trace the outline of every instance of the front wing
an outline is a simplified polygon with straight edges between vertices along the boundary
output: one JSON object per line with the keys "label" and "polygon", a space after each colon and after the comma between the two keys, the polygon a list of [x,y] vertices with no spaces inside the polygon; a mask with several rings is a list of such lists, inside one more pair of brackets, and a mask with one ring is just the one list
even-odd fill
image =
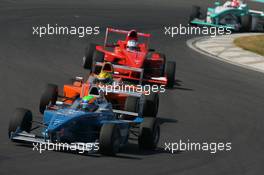
{"label": "front wing", "polygon": [[28,144],[32,144],[32,146],[34,146],[33,150],[38,149],[39,152],[42,148],[42,152],[52,146],[52,148],[56,148],[55,147],[57,148],[52,150],[57,151],[78,151],[81,153],[87,152],[88,153],[94,153],[98,151],[99,149],[98,145],[100,144],[96,141],[97,142],[87,143],[55,143],[51,142],[51,140],[43,138],[44,137],[39,137],[34,134],[28,133],[24,131],[21,131],[17,130],[16,132],[12,133],[10,139],[15,142],[19,142]]}

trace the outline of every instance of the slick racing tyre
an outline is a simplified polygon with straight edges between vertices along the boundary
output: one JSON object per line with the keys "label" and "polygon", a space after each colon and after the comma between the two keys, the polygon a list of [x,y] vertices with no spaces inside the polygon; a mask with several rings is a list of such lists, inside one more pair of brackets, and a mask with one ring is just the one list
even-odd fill
{"label": "slick racing tyre", "polygon": [[167,81],[168,79],[167,84],[167,88],[172,88],[174,87],[175,77],[176,66],[176,62],[170,61],[168,61],[166,67]]}
{"label": "slick racing tyre", "polygon": [[139,98],[131,96],[128,96],[125,102],[125,105],[124,110],[126,111],[133,112],[137,113],[139,109]]}
{"label": "slick racing tyre", "polygon": [[201,14],[200,9],[201,11],[201,7],[197,6],[192,6],[192,10],[189,18],[189,23],[195,19],[198,18],[200,18]]}
{"label": "slick racing tyre", "polygon": [[50,104],[55,105],[58,97],[58,86],[53,84],[48,84],[46,88],[46,89],[42,95],[40,99],[39,110],[41,114],[43,114],[46,108],[46,106]]}
{"label": "slick racing tyre", "polygon": [[15,132],[17,130],[18,126],[22,132],[23,131],[30,132],[32,125],[32,112],[29,110],[22,108],[17,108],[16,110],[15,108],[14,114],[9,123],[8,133],[9,139],[10,137],[12,132]]}
{"label": "slick racing tyre", "polygon": [[166,59],[166,55],[162,53],[159,53],[160,57],[164,59],[164,63],[163,64],[161,74],[160,76],[164,76],[165,71]]}
{"label": "slick racing tyre", "polygon": [[104,55],[106,55],[102,52],[95,50],[94,54],[93,55],[93,59],[92,68],[91,68],[93,73],[98,74],[100,73],[102,67],[100,66],[95,66],[96,62],[98,62],[103,63],[104,61]]}
{"label": "slick racing tyre", "polygon": [[246,16],[242,16],[241,19],[241,25],[240,32],[250,32],[251,31],[252,23],[252,16],[250,15],[244,15]]}
{"label": "slick racing tyre", "polygon": [[117,124],[111,123],[104,123],[102,127],[100,133],[99,141],[100,153],[104,155],[113,156],[119,151],[120,143],[121,139],[120,130]]}
{"label": "slick racing tyre", "polygon": [[143,122],[140,124],[140,128],[138,140],[139,148],[144,149],[150,150],[154,150],[156,148],[159,141],[160,135],[160,127],[157,118],[145,117]]}
{"label": "slick racing tyre", "polygon": [[[256,32],[260,29],[258,28],[262,28],[259,26],[261,26],[260,21],[260,17],[255,16],[253,18],[252,16],[252,21],[251,25],[252,23],[251,30],[252,32]],[[264,23],[263,24],[264,26]]]}
{"label": "slick racing tyre", "polygon": [[[131,96],[128,96],[126,99],[124,106],[124,111],[132,112],[137,113],[139,113],[139,98]],[[125,114],[121,115],[121,118],[124,119],[134,119],[134,116],[124,115]]]}
{"label": "slick racing tyre", "polygon": [[85,54],[83,58],[83,62],[82,64],[84,69],[91,69],[93,61],[93,55],[96,48],[96,44],[92,43],[87,47],[85,49]]}
{"label": "slick racing tyre", "polygon": [[145,95],[145,97],[143,107],[143,116],[156,117],[158,112],[159,104],[159,94],[157,93],[152,93],[148,95]]}

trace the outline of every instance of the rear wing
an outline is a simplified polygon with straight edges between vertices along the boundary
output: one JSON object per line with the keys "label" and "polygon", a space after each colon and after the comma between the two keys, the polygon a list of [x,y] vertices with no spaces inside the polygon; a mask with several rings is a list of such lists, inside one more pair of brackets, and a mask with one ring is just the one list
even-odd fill
{"label": "rear wing", "polygon": [[252,0],[253,2],[264,3],[264,0]]}
{"label": "rear wing", "polygon": [[[111,28],[106,28],[106,31],[104,43],[104,47],[108,46],[107,45],[108,35],[111,31],[112,33],[125,34],[125,35],[129,34],[130,31],[123,30]],[[137,35],[141,37],[150,38],[151,36],[151,34],[137,32]]]}
{"label": "rear wing", "polygon": [[[123,30],[111,28],[107,28],[106,31],[106,33],[111,32],[122,34],[128,34],[130,31]],[[151,34],[137,32],[137,34],[138,36],[150,38],[151,36]]]}
{"label": "rear wing", "polygon": [[254,14],[257,15],[264,16],[264,11],[253,10],[249,10],[249,12]]}

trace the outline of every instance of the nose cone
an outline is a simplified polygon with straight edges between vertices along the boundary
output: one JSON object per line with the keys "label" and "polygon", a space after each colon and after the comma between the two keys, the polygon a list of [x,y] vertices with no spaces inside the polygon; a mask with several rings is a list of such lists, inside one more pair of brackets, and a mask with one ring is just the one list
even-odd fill
{"label": "nose cone", "polygon": [[80,111],[78,111],[70,109],[60,109],[62,110],[54,111],[46,111],[44,117],[44,121],[48,126],[48,130],[49,130],[53,131],[62,127],[69,121],[74,119],[76,117],[84,115],[84,112]]}
{"label": "nose cone", "polygon": [[142,52],[132,51],[126,51],[127,58],[130,64],[130,66],[137,68],[139,68],[143,67],[144,59],[145,61],[145,56],[146,54]]}

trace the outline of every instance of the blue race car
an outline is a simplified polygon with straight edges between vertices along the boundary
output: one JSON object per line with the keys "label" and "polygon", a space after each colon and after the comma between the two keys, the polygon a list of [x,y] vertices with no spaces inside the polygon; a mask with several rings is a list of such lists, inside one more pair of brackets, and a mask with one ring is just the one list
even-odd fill
{"label": "blue race car", "polygon": [[[59,101],[57,101],[55,105],[48,105],[46,110],[44,111],[43,122],[39,122],[33,121],[31,111],[23,108],[17,108],[14,115],[9,124],[8,134],[10,139],[15,142],[36,143],[46,144],[49,143],[65,143],[71,146],[77,143],[84,143],[80,149],[80,145],[75,149],[79,149],[89,152],[93,152],[99,150],[101,154],[108,155],[114,155],[118,152],[120,148],[127,144],[130,134],[137,136],[139,147],[145,149],[155,149],[158,143],[160,134],[160,127],[157,118],[149,117],[141,117],[138,113],[118,110],[113,110],[111,103],[108,102],[99,88],[94,86],[90,90],[88,95],[81,99],[77,99],[72,105],[69,105]],[[38,135],[30,133],[37,128],[42,128],[42,133]],[[85,143],[93,143],[92,146],[95,149],[84,147]],[[32,123],[37,123],[37,127],[32,128]],[[134,98],[128,98],[127,100],[129,100]]]}

